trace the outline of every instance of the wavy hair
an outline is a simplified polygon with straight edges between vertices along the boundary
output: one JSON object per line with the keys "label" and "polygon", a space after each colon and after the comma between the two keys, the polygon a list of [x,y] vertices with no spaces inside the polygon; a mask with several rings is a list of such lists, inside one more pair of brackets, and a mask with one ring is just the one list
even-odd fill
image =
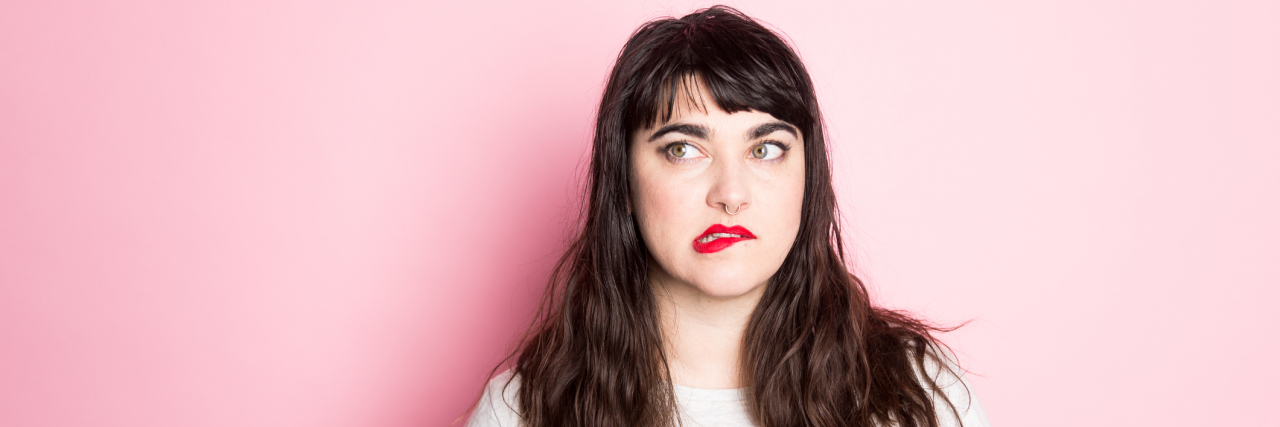
{"label": "wavy hair", "polygon": [[777,35],[735,9],[718,5],[685,16],[651,21],[632,34],[612,69],[598,110],[587,187],[579,229],[552,273],[537,316],[515,351],[514,377],[520,378],[518,401],[523,422],[529,427],[673,426],[679,422],[657,315],[658,305],[648,277],[648,250],[628,207],[628,146],[632,132],[670,119],[677,96],[689,96],[690,82],[697,78],[726,113],[753,110],[768,113],[803,130],[805,183],[799,233],[780,268],[771,279],[746,328],[741,366],[748,388],[748,412],[762,427],[899,425],[937,427],[935,394],[959,418],[958,412],[925,371],[926,359],[942,362],[941,344],[931,333],[945,330],[906,313],[873,306],[863,283],[847,269],[822,120],[812,81],[796,53]]}

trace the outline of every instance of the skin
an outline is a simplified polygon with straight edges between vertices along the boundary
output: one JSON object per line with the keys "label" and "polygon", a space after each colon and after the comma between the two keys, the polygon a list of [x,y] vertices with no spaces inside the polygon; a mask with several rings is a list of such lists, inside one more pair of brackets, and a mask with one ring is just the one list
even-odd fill
{"label": "skin", "polygon": [[[784,123],[769,114],[756,111],[727,113],[719,108],[705,89],[697,90],[702,100],[678,99],[670,121],[633,132],[630,147],[630,206],[650,253],[650,278],[659,306],[660,319],[673,382],[687,387],[721,389],[743,387],[740,365],[743,330],[771,277],[776,273],[793,244],[799,229],[804,187],[804,138],[794,126],[789,126],[795,133],[780,129],[752,138],[752,132],[764,125]],[[717,223],[728,226],[743,225],[758,238],[741,241],[721,251],[704,254],[694,251],[692,242],[710,226]],[[654,135],[670,125],[699,125],[706,133],[681,131]],[[683,152],[669,144],[683,142]],[[769,142],[790,146],[786,151]]]}

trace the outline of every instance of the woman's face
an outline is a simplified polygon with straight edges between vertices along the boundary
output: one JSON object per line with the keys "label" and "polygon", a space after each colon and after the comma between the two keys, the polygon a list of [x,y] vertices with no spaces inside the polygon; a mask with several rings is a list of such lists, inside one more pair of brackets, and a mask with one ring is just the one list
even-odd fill
{"label": "woman's face", "polygon": [[727,299],[761,291],[781,265],[799,231],[804,188],[804,146],[799,129],[764,112],[746,111],[728,114],[714,104],[712,96],[702,89],[703,110],[686,99],[678,100],[670,121],[634,132],[630,144],[631,207],[651,256],[651,275],[657,285],[684,288],[712,298]]}

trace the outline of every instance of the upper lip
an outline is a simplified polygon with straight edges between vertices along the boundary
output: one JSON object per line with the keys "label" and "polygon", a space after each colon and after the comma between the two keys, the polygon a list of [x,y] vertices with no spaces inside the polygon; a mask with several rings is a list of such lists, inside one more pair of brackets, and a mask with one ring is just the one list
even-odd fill
{"label": "upper lip", "polygon": [[757,237],[744,227],[737,225],[731,227],[720,224],[713,224],[694,240],[701,239],[711,234],[718,233],[722,233],[739,235],[743,237],[753,239]]}

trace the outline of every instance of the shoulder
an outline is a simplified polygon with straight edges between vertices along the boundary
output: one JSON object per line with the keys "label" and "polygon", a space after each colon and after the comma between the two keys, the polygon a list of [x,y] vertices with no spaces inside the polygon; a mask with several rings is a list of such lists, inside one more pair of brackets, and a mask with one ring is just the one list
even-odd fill
{"label": "shoulder", "polygon": [[[931,346],[925,360],[923,372],[917,371],[917,375],[926,376],[934,382],[938,388],[932,391],[940,427],[990,427],[990,423],[976,394],[965,378],[966,372],[960,368],[953,353],[936,346]],[[922,381],[923,385],[927,386],[927,382]],[[952,406],[947,405],[948,400]]]}
{"label": "shoulder", "polygon": [[509,369],[489,380],[484,389],[482,395],[472,413],[465,427],[520,427],[520,422],[517,393],[519,389],[519,378]]}

